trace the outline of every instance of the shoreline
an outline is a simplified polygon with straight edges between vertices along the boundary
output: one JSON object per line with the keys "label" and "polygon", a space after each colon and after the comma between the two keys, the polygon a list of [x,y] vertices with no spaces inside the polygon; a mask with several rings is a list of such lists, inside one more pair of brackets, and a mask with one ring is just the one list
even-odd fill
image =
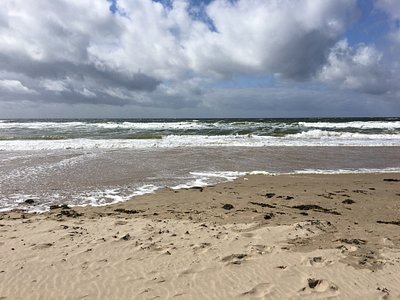
{"label": "shoreline", "polygon": [[[191,182],[179,184],[175,186],[155,186],[146,184],[136,189],[132,194],[137,194],[126,200],[119,200],[114,202],[99,204],[78,204],[76,205],[63,203],[51,205],[47,208],[37,208],[36,196],[33,197],[21,202],[18,202],[17,206],[13,208],[0,208],[0,213],[16,212],[38,214],[46,213],[50,212],[52,206],[61,205],[67,205],[71,208],[100,207],[111,206],[131,201],[135,201],[136,198],[148,195],[151,195],[162,192],[166,190],[172,190],[176,191],[183,190],[204,188],[227,183],[235,181],[248,176],[302,176],[313,175],[317,176],[321,175],[326,176],[334,175],[381,174],[392,174],[396,175],[400,174],[400,168],[394,167],[390,167],[382,169],[374,169],[370,168],[349,170],[345,169],[332,170],[326,169],[318,169],[302,170],[290,172],[284,172],[252,171],[225,171],[212,173],[211,171],[208,179],[214,177],[221,178],[225,178],[225,179],[215,183],[205,183],[207,182],[195,183]],[[149,191],[142,191],[145,187]]]}
{"label": "shoreline", "polygon": [[0,297],[13,298],[31,296],[41,298],[54,297],[64,299],[76,298],[143,299],[161,298],[194,299],[229,299],[236,298],[253,299],[267,297],[274,299],[306,296],[312,298],[336,296],[340,299],[355,297],[370,299],[400,296],[400,173],[354,173],[350,174],[336,174],[246,175],[232,181],[209,186],[175,190],[166,188],[153,193],[135,197],[131,200],[106,206],[59,208],[39,214],[16,211],[0,213],[0,251],[4,254],[0,261]]}

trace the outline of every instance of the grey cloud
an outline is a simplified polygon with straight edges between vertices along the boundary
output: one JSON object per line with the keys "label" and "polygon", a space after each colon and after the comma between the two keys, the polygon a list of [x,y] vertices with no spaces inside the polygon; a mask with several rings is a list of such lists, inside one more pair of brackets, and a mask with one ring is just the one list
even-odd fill
{"label": "grey cloud", "polygon": [[[118,12],[114,16],[109,9],[110,2],[97,0],[74,1],[60,0],[3,0],[0,17],[0,80],[15,80],[33,93],[23,93],[9,90],[0,95],[0,100],[7,101],[11,99],[41,103],[100,105],[113,106],[132,106],[146,108],[179,110],[201,109],[211,111],[211,103],[223,111],[230,100],[236,109],[252,106],[274,111],[275,106],[288,109],[324,109],[323,95],[317,102],[317,97],[309,91],[303,93],[300,89],[293,93],[289,93],[267,90],[265,95],[246,90],[225,90],[226,95],[207,89],[208,85],[214,86],[221,79],[258,74],[273,74],[296,81],[318,80],[322,83],[362,92],[395,97],[399,92],[394,83],[398,80],[397,70],[388,67],[371,51],[370,61],[362,61],[363,56],[348,47],[344,54],[338,54],[337,43],[352,20],[351,16],[356,8],[356,0],[289,0],[285,1],[265,0],[215,0],[201,7],[200,15],[196,15],[188,1],[173,1],[167,7],[150,0],[117,0]],[[306,97],[314,100],[307,104]],[[276,99],[282,99],[282,103],[278,105]],[[222,106],[222,99],[228,101]],[[10,15],[9,11],[19,11]],[[298,99],[303,99],[297,107]],[[387,3],[393,0],[380,0]]]}
{"label": "grey cloud", "polygon": [[152,91],[159,85],[160,81],[148,75],[138,72],[131,74],[127,74],[113,70],[108,68],[100,69],[93,65],[86,63],[78,64],[78,65],[68,61],[58,62],[43,62],[33,61],[26,57],[17,55],[12,57],[0,53],[0,69],[11,72],[15,72],[24,74],[32,78],[36,78],[61,80],[67,77],[75,77],[84,80],[87,78],[98,81],[99,85],[103,86],[106,84],[120,86],[134,90],[139,90]]}
{"label": "grey cloud", "polygon": [[299,37],[297,37],[289,41],[281,50],[274,63],[272,68],[275,72],[284,75],[284,77],[296,80],[305,80],[310,78],[325,64],[330,48],[335,44],[336,40],[329,37],[319,30],[314,30]]}
{"label": "grey cloud", "polygon": [[179,109],[167,105],[163,107],[155,106],[144,106],[139,103],[131,103],[124,105],[91,105],[90,102],[70,105],[61,102],[56,104],[45,102],[40,104],[33,102],[0,102],[0,118],[10,117],[10,112],[14,112],[13,116],[24,117],[44,117],[48,116],[65,117],[125,117],[129,118],[136,117],[190,117],[194,118],[209,117],[320,117],[325,116],[329,117],[342,116],[398,116],[400,112],[400,103],[393,98],[366,94],[362,95],[351,91],[321,90],[286,87],[273,87],[271,88],[232,89],[215,89],[203,91],[199,98],[196,106],[189,107],[179,106]]}

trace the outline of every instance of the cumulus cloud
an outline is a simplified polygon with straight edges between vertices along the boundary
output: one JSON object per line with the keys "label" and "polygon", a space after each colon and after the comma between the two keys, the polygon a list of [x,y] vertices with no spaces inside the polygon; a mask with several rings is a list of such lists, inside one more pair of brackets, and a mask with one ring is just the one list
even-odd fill
{"label": "cumulus cloud", "polygon": [[[110,9],[111,2],[106,0],[38,0],[34,1],[16,0],[2,0],[2,8],[0,12],[0,72],[1,88],[13,81],[13,90],[8,86],[8,94],[14,92],[17,99],[39,102],[101,104],[120,106],[128,104],[144,107],[168,107],[177,108],[202,106],[204,102],[207,86],[218,80],[257,74],[272,74],[277,77],[296,81],[319,80],[325,83],[336,84],[344,88],[370,93],[381,94],[392,88],[392,83],[380,77],[387,74],[382,66],[381,53],[372,46],[363,45],[353,48],[340,41],[347,27],[354,21],[357,0],[216,0],[199,4],[185,0],[158,1],[146,0],[114,0],[113,13]],[[398,1],[379,0],[380,9],[391,11]]]}
{"label": "cumulus cloud", "polygon": [[[84,0],[75,2],[60,0],[53,1],[43,0],[33,1],[7,0],[2,2],[2,11],[8,12],[0,15],[0,69],[4,72],[13,73],[13,79],[23,77],[27,84],[35,85],[43,90],[39,93],[41,100],[45,98],[49,101],[69,101],[73,103],[81,99],[80,94],[86,98],[95,97],[97,90],[107,86],[121,87],[129,90],[148,91],[154,90],[160,81],[155,78],[143,73],[138,69],[122,69],[117,67],[111,68],[94,59],[90,52],[92,47],[113,43],[120,38],[121,30],[116,19],[109,10],[109,3],[105,1]],[[99,97],[98,102],[105,101],[103,97]],[[106,98],[107,103],[112,104],[111,100]]]}
{"label": "cumulus cloud", "polygon": [[349,46],[347,40],[342,40],[334,46],[329,55],[327,63],[318,75],[318,79],[323,82],[338,85],[343,88],[373,94],[390,94],[395,95],[399,92],[398,81],[400,78],[396,69],[392,69],[382,62],[382,53],[372,46],[361,44],[354,47]]}
{"label": "cumulus cloud", "polygon": [[230,75],[242,72],[259,72],[278,73],[288,78],[297,79],[308,79],[324,63],[325,57],[329,49],[337,40],[339,35],[343,32],[351,18],[351,13],[355,7],[355,1],[323,1],[317,0],[295,1],[271,1],[255,0],[227,1],[213,1],[207,8],[207,12],[216,28],[216,32],[198,30],[192,33],[191,38],[184,42],[193,69],[203,72],[212,71],[219,74]]}

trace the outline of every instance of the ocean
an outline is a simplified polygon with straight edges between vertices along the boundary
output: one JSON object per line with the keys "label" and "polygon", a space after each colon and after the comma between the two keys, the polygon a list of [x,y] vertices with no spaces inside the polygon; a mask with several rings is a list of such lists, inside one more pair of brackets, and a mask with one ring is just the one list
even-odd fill
{"label": "ocean", "polygon": [[[45,211],[53,204],[84,205],[103,205],[128,200],[135,196],[153,192],[163,187],[182,188],[208,185],[231,180],[249,173],[279,174],[286,173],[345,173],[368,172],[400,172],[400,118],[304,118],[300,119],[46,119],[0,120],[0,210],[21,209],[29,211]],[[31,206],[24,202],[30,198],[34,202]]]}

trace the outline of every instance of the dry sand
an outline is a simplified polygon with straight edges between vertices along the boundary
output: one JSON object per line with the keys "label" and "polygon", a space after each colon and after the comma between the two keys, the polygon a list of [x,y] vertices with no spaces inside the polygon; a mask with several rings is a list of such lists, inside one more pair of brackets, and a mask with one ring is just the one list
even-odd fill
{"label": "dry sand", "polygon": [[27,214],[17,211],[0,214],[0,299],[304,299],[400,299],[400,174],[353,174],[349,175],[288,175],[270,176],[256,175],[244,177],[231,182],[208,187],[183,190],[164,190],[154,194],[138,197],[128,202],[102,207],[56,208],[45,214]]}

